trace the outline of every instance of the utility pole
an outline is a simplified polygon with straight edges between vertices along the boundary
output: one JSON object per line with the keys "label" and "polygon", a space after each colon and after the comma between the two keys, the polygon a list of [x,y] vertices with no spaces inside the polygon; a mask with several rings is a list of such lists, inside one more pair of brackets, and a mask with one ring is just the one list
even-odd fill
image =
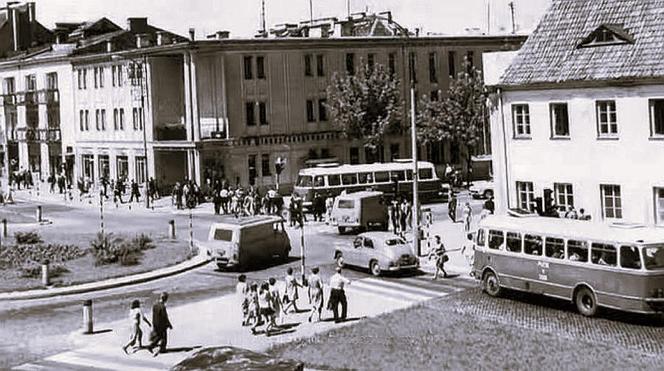
{"label": "utility pole", "polygon": [[313,24],[313,0],[309,0],[310,19],[310,23]]}
{"label": "utility pole", "polygon": [[265,4],[265,0],[261,0],[261,29],[260,33],[262,37],[266,37],[267,33],[266,28],[266,21]]}
{"label": "utility pole", "polygon": [[350,18],[351,14],[351,0],[347,0],[347,17]]}
{"label": "utility pole", "polygon": [[491,0],[487,0],[487,35],[490,35],[491,31]]}
{"label": "utility pole", "polygon": [[512,34],[514,34],[516,33],[515,14],[514,3],[512,0],[509,4],[511,14],[512,28]]}

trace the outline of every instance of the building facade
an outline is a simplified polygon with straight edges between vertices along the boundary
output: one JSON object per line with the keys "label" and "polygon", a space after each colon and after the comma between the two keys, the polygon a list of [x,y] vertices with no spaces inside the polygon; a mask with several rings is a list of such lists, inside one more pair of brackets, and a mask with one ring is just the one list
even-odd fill
{"label": "building facade", "polygon": [[595,220],[613,222],[617,221],[664,225],[664,177],[662,173],[664,126],[664,69],[661,65],[662,51],[657,45],[662,41],[664,27],[650,16],[664,10],[664,1],[614,1],[592,2],[574,0],[570,1],[555,1],[535,32],[530,37],[516,56],[498,84],[491,124],[492,128],[497,210],[502,213],[510,209],[543,209],[552,204],[567,208],[583,209]]}

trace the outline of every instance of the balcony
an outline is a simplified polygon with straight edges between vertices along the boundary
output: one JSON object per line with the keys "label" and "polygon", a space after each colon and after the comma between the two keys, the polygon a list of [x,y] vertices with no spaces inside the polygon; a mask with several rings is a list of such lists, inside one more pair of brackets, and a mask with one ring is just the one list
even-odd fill
{"label": "balcony", "polygon": [[53,143],[61,141],[61,133],[59,129],[46,129],[24,128],[18,128],[10,135],[11,141],[26,142],[34,142]]}
{"label": "balcony", "polygon": [[16,95],[14,94],[3,94],[2,97],[3,105],[6,106],[15,106],[16,104]]}
{"label": "balcony", "polygon": [[13,94],[2,95],[5,101],[5,105],[32,105],[43,104],[50,105],[59,103],[59,90],[55,89],[41,89],[43,90],[17,92]]}
{"label": "balcony", "polygon": [[59,103],[59,91],[56,89],[47,89],[43,90],[40,90],[37,92],[38,96],[38,103],[41,104],[46,104],[48,105],[55,104]]}
{"label": "balcony", "polygon": [[185,125],[181,124],[166,124],[155,127],[155,141],[182,141],[187,140],[187,133]]}
{"label": "balcony", "polygon": [[23,92],[18,92],[15,94],[16,98],[16,104],[19,105],[36,105],[37,103],[37,92],[35,91],[27,91]]}

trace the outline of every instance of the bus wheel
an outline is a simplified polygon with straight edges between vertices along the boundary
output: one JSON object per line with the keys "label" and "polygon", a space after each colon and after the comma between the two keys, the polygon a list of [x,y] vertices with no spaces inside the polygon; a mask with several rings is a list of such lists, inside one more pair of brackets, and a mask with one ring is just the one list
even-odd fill
{"label": "bus wheel", "polygon": [[341,234],[345,233],[346,228],[344,227],[340,227],[342,226],[338,227],[338,231],[340,235]]}
{"label": "bus wheel", "polygon": [[488,271],[484,274],[483,281],[483,289],[489,296],[496,297],[500,296],[502,290],[499,284],[498,279],[494,272]]}
{"label": "bus wheel", "polygon": [[370,265],[370,271],[372,274],[372,275],[377,277],[380,276],[381,272],[381,268],[378,262],[376,261],[372,261]]}
{"label": "bus wheel", "polygon": [[595,315],[597,311],[597,304],[595,295],[592,290],[585,286],[581,286],[576,292],[574,299],[578,311],[581,314],[588,317],[591,317]]}

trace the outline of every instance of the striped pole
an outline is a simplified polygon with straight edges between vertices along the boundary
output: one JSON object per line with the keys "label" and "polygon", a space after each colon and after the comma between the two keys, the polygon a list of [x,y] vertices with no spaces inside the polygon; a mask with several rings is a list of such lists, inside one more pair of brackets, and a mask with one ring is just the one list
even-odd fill
{"label": "striped pole", "polygon": [[100,226],[102,237],[104,234],[104,217],[103,202],[103,198],[101,192],[100,194]]}
{"label": "striped pole", "polygon": [[190,248],[192,252],[194,248],[193,239],[193,217],[192,210],[193,209],[189,208],[189,236]]}

